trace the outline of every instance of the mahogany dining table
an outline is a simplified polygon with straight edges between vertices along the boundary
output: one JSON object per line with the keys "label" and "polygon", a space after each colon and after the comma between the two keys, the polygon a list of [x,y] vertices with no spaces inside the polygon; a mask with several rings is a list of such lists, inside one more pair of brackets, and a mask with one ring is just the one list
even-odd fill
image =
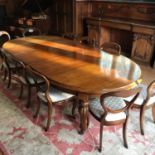
{"label": "mahogany dining table", "polygon": [[89,101],[91,97],[98,96],[106,92],[108,92],[125,89],[129,89],[137,85],[142,80],[141,71],[140,67],[134,62],[130,59],[122,55],[118,56],[106,53],[106,52],[90,47],[83,45],[76,41],[71,40],[56,36],[36,36],[30,37],[20,38],[8,41],[4,44],[3,49],[11,54],[19,60],[30,66],[37,71],[44,75],[50,80],[53,85],[60,87],[60,88],[77,94],[79,99],[80,128],[80,132],[83,133],[88,127],[89,121],[88,117],[89,107]]}

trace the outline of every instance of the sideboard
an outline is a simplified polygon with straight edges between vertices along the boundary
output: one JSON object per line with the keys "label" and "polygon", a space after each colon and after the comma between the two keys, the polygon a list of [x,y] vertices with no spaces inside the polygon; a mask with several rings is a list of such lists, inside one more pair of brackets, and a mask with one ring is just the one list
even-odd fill
{"label": "sideboard", "polygon": [[139,60],[146,63],[151,65],[152,67],[155,57],[155,47],[154,49],[155,43],[155,3],[142,3],[134,2],[136,3],[128,2],[122,2],[98,0],[99,1],[93,1],[91,2],[92,6],[91,11],[91,16],[86,18],[86,24],[88,31],[88,36],[91,43],[98,47],[104,43],[105,42],[112,41],[116,42],[120,44],[122,48],[122,52],[125,52],[126,54],[127,55],[133,59]]}

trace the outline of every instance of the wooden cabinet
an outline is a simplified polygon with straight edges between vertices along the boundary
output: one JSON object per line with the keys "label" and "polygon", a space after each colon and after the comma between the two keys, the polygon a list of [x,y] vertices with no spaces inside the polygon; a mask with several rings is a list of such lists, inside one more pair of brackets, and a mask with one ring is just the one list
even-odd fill
{"label": "wooden cabinet", "polygon": [[49,10],[51,10],[50,15],[52,24],[51,27],[51,32],[53,33],[60,34],[65,32],[72,31],[73,27],[73,10],[72,5],[73,7],[73,1],[71,0],[54,0],[51,5],[51,9]]}
{"label": "wooden cabinet", "polygon": [[155,4],[141,2],[141,3],[135,2],[137,3],[127,2],[114,2],[106,0],[103,1],[101,0],[94,1],[96,0],[92,1],[91,2],[91,17],[88,17],[86,21],[87,24],[89,40],[91,40],[92,44],[99,46],[105,42],[109,41],[113,41],[118,43],[121,45],[123,54],[124,53],[128,56],[135,60],[139,60],[143,62],[145,62],[152,65],[154,60],[155,50],[154,45],[155,47],[155,15],[154,17],[155,9]]}
{"label": "wooden cabinet", "polygon": [[89,37],[90,43],[97,47],[101,46],[104,42],[110,42],[108,41],[116,42],[120,44],[122,48],[122,52],[125,52],[126,55],[133,58],[133,59],[143,61],[141,62],[151,63],[154,52],[155,40],[155,26],[147,25],[143,26],[139,23],[140,24],[134,23],[127,23],[126,21],[120,20],[120,21],[113,19],[115,20],[109,20],[94,18],[90,17],[92,18],[87,18],[88,35]]}
{"label": "wooden cabinet", "polygon": [[50,11],[51,23],[52,21],[51,29],[51,33],[59,34],[68,33],[68,32],[76,34],[83,34],[84,32],[84,25],[85,21],[84,19],[89,16],[90,8],[90,2],[87,0],[54,0],[51,5]]}
{"label": "wooden cabinet", "polygon": [[137,60],[141,60],[140,61],[152,64],[153,58],[153,56],[155,52],[155,26],[153,26],[149,27],[145,25],[146,26],[137,27],[139,26],[134,26],[132,30],[133,30],[134,35],[133,36],[133,40],[132,53],[131,57]]}

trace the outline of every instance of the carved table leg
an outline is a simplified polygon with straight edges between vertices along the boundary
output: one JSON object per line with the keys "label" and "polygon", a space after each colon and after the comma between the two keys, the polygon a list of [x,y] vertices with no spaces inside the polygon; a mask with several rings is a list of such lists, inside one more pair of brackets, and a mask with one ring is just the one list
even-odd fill
{"label": "carved table leg", "polygon": [[87,121],[89,121],[88,116],[89,118],[89,112],[88,107],[89,103],[88,100],[88,96],[83,97],[85,98],[81,97],[78,98],[80,98],[79,102],[79,106],[80,120],[80,132],[78,133],[83,134],[84,134],[85,131],[88,127],[89,122]]}

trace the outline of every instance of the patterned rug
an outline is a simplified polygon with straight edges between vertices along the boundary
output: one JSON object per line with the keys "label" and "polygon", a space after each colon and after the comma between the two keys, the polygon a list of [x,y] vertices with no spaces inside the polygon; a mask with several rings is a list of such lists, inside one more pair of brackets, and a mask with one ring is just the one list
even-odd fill
{"label": "patterned rug", "polygon": [[43,133],[41,128],[35,125],[30,121],[20,109],[14,106],[18,104],[18,100],[9,94],[10,93],[4,90],[3,89],[0,89],[0,147],[3,154],[10,155],[29,155],[27,154],[38,155],[50,154],[54,155],[61,154],[61,153],[56,147],[54,144],[50,143],[49,139]]}
{"label": "patterned rug", "polygon": [[149,109],[145,115],[145,136],[140,135],[139,122],[139,111],[131,111],[131,116],[128,125],[127,134],[129,149],[124,148],[123,144],[122,135],[122,126],[108,127],[104,127],[103,134],[103,150],[101,154],[97,150],[99,134],[99,124],[94,118],[90,116],[90,123],[89,128],[84,135],[79,135],[77,131],[79,130],[79,120],[78,113],[76,119],[71,118],[68,114],[70,113],[70,103],[66,106],[58,105],[54,107],[52,115],[52,121],[50,129],[47,133],[43,129],[46,123],[47,117],[46,110],[47,112],[47,107],[44,105],[42,105],[40,114],[37,119],[33,119],[33,114],[35,107],[37,103],[36,97],[34,92],[32,101],[33,105],[31,109],[25,109],[26,90],[22,100],[18,100],[17,96],[19,88],[16,84],[13,84],[11,88],[7,89],[5,84],[0,80],[0,148],[4,154],[17,155],[53,155],[57,154],[72,155],[99,155],[97,154],[110,155],[155,155],[155,125],[152,121],[151,111]]}

